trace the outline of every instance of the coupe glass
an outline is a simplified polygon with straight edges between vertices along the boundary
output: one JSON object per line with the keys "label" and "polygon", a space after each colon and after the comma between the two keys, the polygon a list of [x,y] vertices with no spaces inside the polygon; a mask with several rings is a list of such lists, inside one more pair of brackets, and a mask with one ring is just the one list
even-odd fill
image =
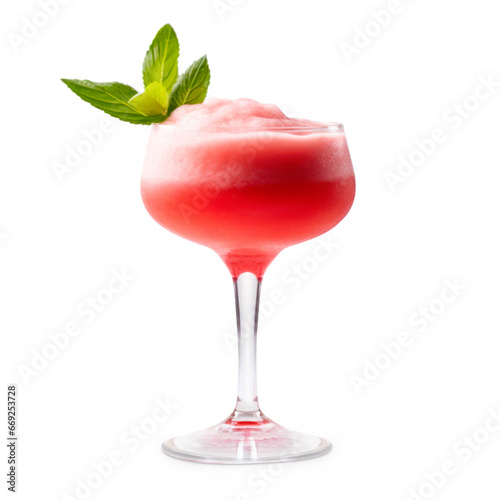
{"label": "coupe glass", "polygon": [[235,464],[291,461],[321,456],[332,448],[326,439],[288,430],[264,415],[259,407],[256,377],[256,340],[260,291],[263,274],[270,263],[284,248],[321,235],[339,223],[348,212],[354,199],[355,180],[343,126],[339,123],[284,128],[220,127],[202,130],[163,123],[152,126],[141,179],[141,194],[148,212],[160,225],[178,235],[211,248],[217,252],[231,273],[234,285],[238,339],[238,391],[235,409],[224,421],[207,429],[167,440],[163,445],[163,451],[173,457],[201,462]]}

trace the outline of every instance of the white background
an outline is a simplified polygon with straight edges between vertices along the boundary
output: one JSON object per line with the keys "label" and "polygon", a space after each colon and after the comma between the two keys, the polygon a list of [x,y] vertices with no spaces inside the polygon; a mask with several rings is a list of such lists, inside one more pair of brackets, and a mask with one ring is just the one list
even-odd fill
{"label": "white background", "polygon": [[[91,494],[91,498],[195,498],[232,500],[290,498],[408,499],[412,488],[428,499],[499,498],[500,432],[480,430],[500,404],[498,218],[500,86],[479,102],[472,97],[481,78],[500,82],[498,12],[492,0],[457,1],[403,0],[387,26],[373,25],[373,13],[388,8],[388,1],[242,0],[221,14],[210,0],[121,2],[117,0],[70,0],[30,38],[18,45],[23,25],[41,10],[36,0],[7,1],[2,14],[2,137],[0,185],[0,286],[3,392],[9,382],[18,384],[18,499],[60,499],[75,496],[76,485],[115,450],[125,459]],[[106,115],[78,99],[58,79],[62,77],[124,82],[140,88],[142,58],[157,30],[168,21],[174,26],[181,43],[180,69],[207,52],[212,72],[210,97],[247,97],[280,105],[289,115],[344,122],[357,178],[357,197],[349,216],[330,234],[339,245],[329,259],[314,266],[315,240],[284,251],[266,273],[263,300],[275,289],[282,290],[286,300],[263,321],[259,343],[260,400],[265,413],[287,427],[324,436],[334,443],[333,453],[319,459],[274,466],[217,466],[186,463],[161,454],[162,439],[215,424],[232,411],[236,386],[236,353],[231,347],[234,316],[231,277],[213,251],[171,235],[152,220],[142,206],[138,184],[149,128],[112,121],[115,126],[81,163],[59,181],[53,169]],[[90,324],[75,312],[80,303],[105,288],[113,270],[125,269],[134,278]],[[69,321],[76,321],[83,331],[38,373],[23,380],[19,372]],[[430,138],[435,128],[442,128],[447,138],[391,191],[386,176],[416,149],[415,141]],[[119,437],[152,416],[156,397],[167,398],[178,407],[134,452]],[[381,346],[405,331],[414,340],[389,364]],[[425,486],[426,475],[438,470],[445,460],[456,466],[441,488]],[[352,381],[375,359],[389,365],[357,391]],[[449,305],[438,301],[447,278],[467,288]],[[436,313],[421,334],[410,318],[431,303]],[[294,264],[312,269],[294,290],[283,278]],[[465,101],[472,112],[458,123],[453,107]],[[468,456],[463,435],[486,442]],[[348,61],[341,44],[354,44],[356,32],[358,48]],[[1,470],[6,471],[6,448],[2,447]],[[371,32],[363,49],[360,30]],[[3,408],[1,436],[7,432]]]}

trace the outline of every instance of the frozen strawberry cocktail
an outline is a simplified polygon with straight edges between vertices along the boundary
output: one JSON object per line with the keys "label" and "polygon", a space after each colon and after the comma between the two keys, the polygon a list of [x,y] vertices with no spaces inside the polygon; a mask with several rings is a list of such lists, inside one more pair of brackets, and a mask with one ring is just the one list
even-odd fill
{"label": "frozen strawberry cocktail", "polygon": [[178,235],[211,248],[219,254],[232,274],[236,309],[238,348],[238,389],[234,411],[217,425],[186,435],[173,437],[163,442],[163,451],[173,457],[197,462],[239,464],[282,462],[317,457],[329,452],[331,445],[327,439],[290,430],[276,423],[261,412],[257,392],[256,347],[260,294],[263,274],[272,261],[284,248],[315,237],[331,229],[343,219],[353,203],[355,188],[353,169],[343,128],[340,123],[323,123],[287,117],[277,106],[246,99],[205,99],[212,76],[206,54],[196,60],[180,75],[178,66],[179,41],[171,25],[166,23],[157,33],[146,53],[142,66],[143,91],[137,91],[128,84],[75,79],[62,79],[68,88],[89,104],[120,120],[139,125],[152,125],[141,178],[141,193],[146,209],[160,225]]}
{"label": "frozen strawberry cocktail", "polygon": [[162,226],[183,237],[214,249],[222,258],[235,278],[247,270],[259,278],[278,253],[286,247],[315,237],[333,228],[348,212],[354,199],[355,185],[353,170],[342,124],[328,124],[286,117],[276,106],[247,99],[207,99],[204,103],[178,107],[165,123],[153,124],[143,170],[141,188],[142,198],[149,213]]}

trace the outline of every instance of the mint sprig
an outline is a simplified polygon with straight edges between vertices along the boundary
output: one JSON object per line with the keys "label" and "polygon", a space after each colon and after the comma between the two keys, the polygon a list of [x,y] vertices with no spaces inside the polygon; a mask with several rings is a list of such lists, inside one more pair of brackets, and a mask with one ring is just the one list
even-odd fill
{"label": "mint sprig", "polygon": [[210,81],[210,71],[206,55],[196,61],[179,77],[178,69],[179,44],[175,31],[168,23],[158,31],[146,54],[143,64],[143,81],[145,88],[143,92],[138,92],[130,86],[118,82],[98,83],[87,80],[61,79],[69,88],[82,99],[97,108],[120,120],[136,124],[148,124],[163,122],[176,108],[185,104],[196,104],[204,101]]}

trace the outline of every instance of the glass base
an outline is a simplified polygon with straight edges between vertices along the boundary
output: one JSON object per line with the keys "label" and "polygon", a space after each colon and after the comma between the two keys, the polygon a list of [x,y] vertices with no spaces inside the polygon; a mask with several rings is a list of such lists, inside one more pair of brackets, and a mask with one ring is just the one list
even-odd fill
{"label": "glass base", "polygon": [[300,460],[317,457],[328,453],[332,447],[328,441],[322,438],[288,430],[264,416],[259,410],[252,412],[235,411],[232,415],[219,424],[204,430],[178,437],[171,438],[163,444],[163,450],[166,454],[176,458],[198,462],[224,464],[243,464],[281,462]]}

